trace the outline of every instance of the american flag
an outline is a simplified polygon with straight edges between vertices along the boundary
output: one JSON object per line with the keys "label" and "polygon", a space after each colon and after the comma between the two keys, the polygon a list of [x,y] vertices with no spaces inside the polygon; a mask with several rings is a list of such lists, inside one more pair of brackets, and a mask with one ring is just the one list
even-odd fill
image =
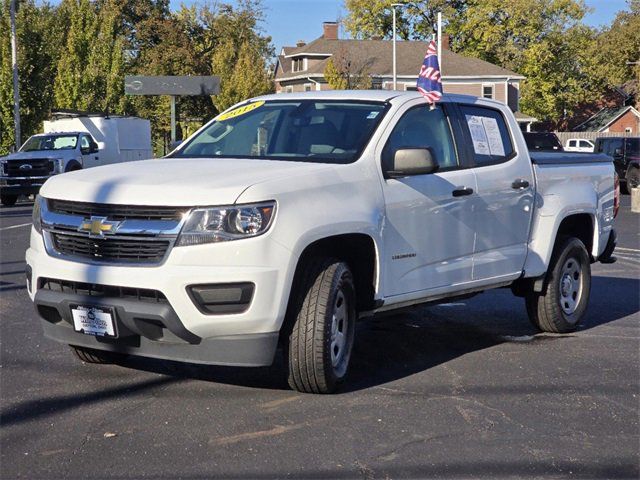
{"label": "american flag", "polygon": [[429,44],[417,81],[417,89],[429,103],[434,103],[441,99],[442,95],[442,85],[436,43],[432,40]]}

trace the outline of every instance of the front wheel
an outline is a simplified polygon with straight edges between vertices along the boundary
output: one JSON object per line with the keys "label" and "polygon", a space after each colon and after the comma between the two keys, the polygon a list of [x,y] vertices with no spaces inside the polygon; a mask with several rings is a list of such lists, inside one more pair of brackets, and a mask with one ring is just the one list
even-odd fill
{"label": "front wheel", "polygon": [[298,293],[293,299],[294,305],[291,314],[296,317],[289,339],[288,351],[289,385],[297,391],[308,393],[331,393],[345,380],[348,370],[354,339],[356,315],[356,298],[352,274],[347,264],[331,258],[313,259],[307,264]]}
{"label": "front wheel", "polygon": [[16,204],[18,197],[18,195],[5,194],[1,195],[0,196],[0,203],[4,206],[12,206]]}
{"label": "front wheel", "polygon": [[591,276],[589,256],[584,245],[578,238],[569,237],[561,240],[554,250],[546,281],[546,289],[541,293],[529,292],[526,297],[527,312],[532,323],[542,331],[554,333],[566,333],[574,330],[586,311],[591,287]]}

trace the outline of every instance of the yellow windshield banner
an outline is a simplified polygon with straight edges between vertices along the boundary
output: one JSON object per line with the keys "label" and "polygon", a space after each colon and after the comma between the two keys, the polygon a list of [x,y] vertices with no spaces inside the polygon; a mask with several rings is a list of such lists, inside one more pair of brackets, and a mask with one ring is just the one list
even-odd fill
{"label": "yellow windshield banner", "polygon": [[257,101],[259,102],[250,103],[246,105],[241,106],[223,114],[219,115],[216,119],[218,121],[222,121],[237,117],[247,113],[261,106],[266,102],[263,101]]}

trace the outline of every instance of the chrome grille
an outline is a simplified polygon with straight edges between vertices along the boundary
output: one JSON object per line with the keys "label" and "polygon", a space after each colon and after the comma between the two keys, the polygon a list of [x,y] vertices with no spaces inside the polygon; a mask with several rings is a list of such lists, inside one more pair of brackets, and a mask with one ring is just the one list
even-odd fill
{"label": "chrome grille", "polygon": [[10,160],[5,164],[5,172],[8,177],[19,177],[48,176],[53,170],[53,161],[49,159],[45,158],[43,159],[32,159]]}
{"label": "chrome grille", "polygon": [[48,203],[49,210],[56,213],[81,216],[86,218],[92,216],[100,216],[107,217],[112,220],[181,220],[183,216],[189,209],[189,207],[139,206],[133,206],[112,204],[92,203],[78,202],[50,199]]}
{"label": "chrome grille", "polygon": [[78,235],[56,232],[51,232],[53,244],[56,251],[67,256],[86,258],[94,261],[144,263],[157,263],[161,262],[170,246],[170,240],[142,239],[125,239],[114,236],[103,239],[91,238],[85,235]]}

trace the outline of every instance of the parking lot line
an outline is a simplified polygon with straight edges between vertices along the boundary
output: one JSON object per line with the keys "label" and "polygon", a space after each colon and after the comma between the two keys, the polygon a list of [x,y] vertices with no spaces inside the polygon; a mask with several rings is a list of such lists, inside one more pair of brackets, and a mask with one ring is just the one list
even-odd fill
{"label": "parking lot line", "polygon": [[0,228],[0,231],[11,230],[9,229],[14,229],[27,226],[31,226],[33,224],[30,222],[28,223],[22,224],[5,227]]}

